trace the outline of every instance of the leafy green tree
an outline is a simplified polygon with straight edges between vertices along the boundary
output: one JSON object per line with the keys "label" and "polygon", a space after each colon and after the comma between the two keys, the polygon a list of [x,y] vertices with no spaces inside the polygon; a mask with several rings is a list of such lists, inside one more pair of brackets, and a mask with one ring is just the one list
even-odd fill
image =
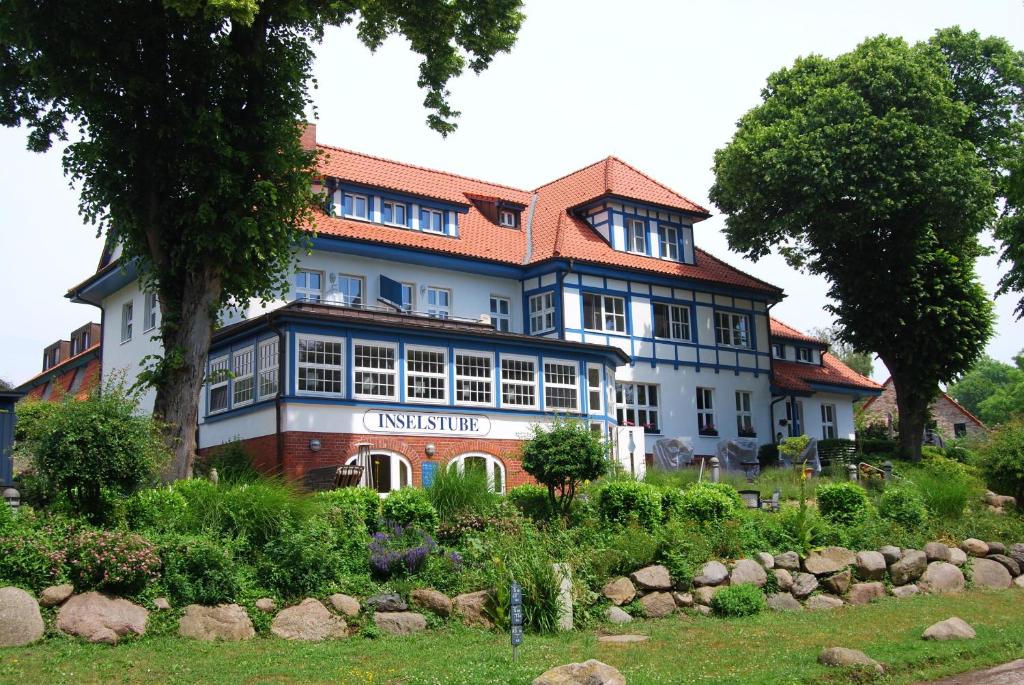
{"label": "leafy green tree", "polygon": [[989,426],[1003,423],[1016,415],[1024,415],[1024,356],[1017,355],[1015,366],[998,361],[986,356],[981,359],[969,370],[947,388],[947,393]]}
{"label": "leafy green tree", "polygon": [[873,372],[873,356],[870,352],[858,351],[841,337],[838,330],[832,326],[828,328],[819,328],[812,331],[813,335],[829,345],[829,351],[844,364],[863,376],[870,377]]}
{"label": "leafy green tree", "polygon": [[727,214],[726,233],[732,248],[755,260],[777,248],[791,265],[826,277],[841,338],[855,349],[875,351],[893,376],[901,425],[901,451],[919,459],[922,433],[938,386],[966,370],[979,357],[992,330],[992,306],[973,270],[975,257],[983,252],[977,235],[997,217],[992,177],[975,143],[964,134],[973,109],[958,99],[946,61],[936,48],[927,44],[910,46],[901,39],[879,36],[834,59],[811,55],[769,76],[760,104],[744,115],[730,144],[716,152],[712,200]]}
{"label": "leafy green tree", "polygon": [[532,425],[533,436],[522,444],[522,468],[548,490],[550,504],[564,516],[568,515],[579,485],[585,481],[597,479],[606,473],[609,467],[606,444],[581,421],[557,420],[550,428],[537,424]]}
{"label": "leafy green tree", "polygon": [[521,23],[520,0],[449,0],[322,2],[314,0],[167,0],[150,2],[1,0],[0,5],[0,125],[29,127],[28,148],[43,152],[73,129],[75,135],[63,158],[65,173],[81,186],[80,213],[122,248],[122,263],[138,265],[145,287],[158,295],[162,315],[159,336],[164,352],[147,370],[142,379],[156,387],[154,414],[164,422],[176,457],[168,475],[179,479],[191,473],[199,399],[210,340],[220,310],[231,304],[271,298],[283,290],[318,200],[311,192],[315,153],[302,147],[300,122],[308,106],[313,49],[328,28],[358,21],[358,38],[373,51],[391,34],[403,35],[421,56],[418,84],[425,89],[428,125],[445,135],[453,130],[457,114],[448,103],[447,81],[466,70],[483,71],[497,53],[510,50]]}
{"label": "leafy green tree", "polygon": [[13,389],[13,386],[9,382],[2,378],[0,378],[0,391],[9,391]]}

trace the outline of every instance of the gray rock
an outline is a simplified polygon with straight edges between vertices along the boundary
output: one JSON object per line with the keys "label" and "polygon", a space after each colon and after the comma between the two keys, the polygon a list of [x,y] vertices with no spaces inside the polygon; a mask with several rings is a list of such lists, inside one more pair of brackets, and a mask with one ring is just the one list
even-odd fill
{"label": "gray rock", "polygon": [[963,592],[965,586],[965,580],[962,571],[957,567],[947,562],[932,562],[921,577],[918,583],[921,590],[935,594],[946,594]]}
{"label": "gray rock", "polygon": [[1012,578],[1009,572],[1002,564],[987,558],[977,558],[972,561],[971,568],[972,585],[977,588],[998,589],[1006,589],[1012,586]]}
{"label": "gray rock", "polygon": [[607,582],[603,587],[601,591],[603,596],[610,600],[614,605],[619,606],[630,602],[637,596],[636,588],[632,582],[628,578],[622,577],[618,577]]}
{"label": "gray rock", "polygon": [[408,609],[407,603],[396,593],[388,593],[375,595],[365,600],[364,604],[367,609],[371,609],[378,612],[402,612]]}
{"label": "gray rock", "polygon": [[886,562],[886,564],[892,564],[899,560],[902,556],[902,550],[898,547],[890,545],[881,547],[878,551],[882,555]]}
{"label": "gray rock", "polygon": [[852,575],[851,570],[847,569],[827,577],[820,581],[823,588],[828,592],[835,595],[844,595],[850,587],[852,580]]}
{"label": "gray rock", "polygon": [[534,679],[532,685],[627,685],[624,677],[617,669],[594,659],[585,662],[569,664],[552,669]]}
{"label": "gray rock", "polygon": [[926,629],[923,634],[923,639],[941,641],[971,639],[976,638],[976,631],[967,623],[958,617],[952,617],[943,621],[933,624]]}
{"label": "gray rock", "polygon": [[256,600],[254,604],[256,608],[262,612],[270,614],[276,612],[277,605],[275,599],[264,597]]}
{"label": "gray rock", "polygon": [[41,607],[49,607],[58,606],[72,596],[74,589],[72,585],[68,584],[46,587],[40,594],[39,603]]}
{"label": "gray rock", "polygon": [[1015,549],[1018,545],[1014,545],[1007,549],[1006,555],[1016,561],[1023,572],[1024,572],[1024,549]]}
{"label": "gray rock", "polygon": [[772,569],[779,589],[784,592],[787,592],[791,590],[793,583],[793,578],[790,572],[784,569]]}
{"label": "gray rock", "polygon": [[767,606],[774,611],[801,611],[803,607],[798,600],[793,597],[790,593],[784,592],[770,594],[767,599]]}
{"label": "gray rock", "polygon": [[948,562],[950,559],[950,551],[948,546],[939,542],[929,542],[924,545],[924,550],[928,562],[941,561]]}
{"label": "gray rock", "polygon": [[1016,587],[1024,589],[1024,574],[1014,579],[1013,583]]}
{"label": "gray rock", "polygon": [[807,573],[798,573],[794,578],[791,590],[792,595],[799,599],[803,599],[809,596],[818,588],[819,584],[817,579],[813,574]]}
{"label": "gray rock", "polygon": [[963,566],[967,560],[967,554],[962,549],[958,548],[950,548],[950,556],[949,563],[959,567]]}
{"label": "gray rock", "polygon": [[272,621],[271,632],[279,637],[290,640],[321,641],[325,639],[345,637],[347,633],[347,626],[344,619],[331,613],[318,599],[308,598],[297,605],[286,608],[279,612]]}
{"label": "gray rock", "polygon": [[630,578],[636,587],[647,590],[668,590],[672,588],[672,581],[667,568],[661,565],[653,565],[642,568],[631,574]]}
{"label": "gray rock", "polygon": [[243,608],[236,604],[227,604],[215,606],[203,606],[194,604],[187,607],[179,623],[179,636],[205,641],[221,640],[230,641],[239,641],[251,639],[256,635],[248,615]]}
{"label": "gray rock", "polygon": [[806,603],[807,610],[830,610],[842,607],[844,603],[840,598],[828,595],[820,594],[809,597]]}
{"label": "gray rock", "polygon": [[1003,554],[989,554],[986,558],[1001,564],[1005,567],[1012,577],[1015,577],[1021,574],[1021,566],[1012,558]]}
{"label": "gray rock", "polygon": [[21,589],[13,587],[2,587],[0,591],[0,647],[17,647],[30,644],[42,638],[45,628],[38,603],[31,595]]}
{"label": "gray rock", "polygon": [[800,570],[800,557],[796,552],[788,551],[774,557],[774,563],[776,568],[783,569],[791,572]]}
{"label": "gray rock", "polygon": [[1005,554],[1006,550],[1005,546],[1001,542],[995,541],[988,541],[989,554]]}
{"label": "gray rock", "polygon": [[867,604],[874,600],[885,596],[885,588],[882,582],[866,582],[854,584],[850,589],[848,597],[848,602],[852,605],[860,605]]}
{"label": "gray rock", "polygon": [[143,635],[146,630],[149,612],[144,608],[124,599],[111,598],[96,592],[90,592],[73,596],[62,605],[57,615],[57,626],[62,632],[82,638],[89,642],[114,644],[122,637],[129,634]]}
{"label": "gray rock", "polygon": [[357,616],[360,612],[361,606],[358,600],[346,594],[337,593],[330,596],[328,600],[333,608],[338,612],[347,617]]}
{"label": "gray rock", "polygon": [[710,605],[712,599],[715,594],[726,586],[705,586],[700,588],[696,588],[692,594],[695,603],[702,605]]}
{"label": "gray rock", "polygon": [[886,557],[882,553],[875,551],[861,551],[856,554],[855,561],[856,576],[862,580],[880,580],[884,578],[887,567]]}
{"label": "gray rock", "polygon": [[704,616],[708,616],[713,612],[709,606],[697,604],[692,608],[695,612]]}
{"label": "gray rock", "polygon": [[453,605],[451,599],[441,592],[431,589],[416,589],[411,592],[410,597],[411,602],[417,606],[425,609],[439,616],[448,617],[452,612]]}
{"label": "gray rock", "polygon": [[760,552],[755,554],[755,558],[762,566],[764,568],[767,570],[773,569],[775,565],[774,558],[772,555],[764,552]]}
{"label": "gray rock", "polygon": [[900,560],[892,564],[889,568],[889,572],[894,585],[903,585],[911,582],[915,582],[924,572],[927,567],[927,557],[923,551],[913,550],[905,550]]}
{"label": "gray rock", "polygon": [[693,580],[693,585],[697,587],[706,586],[716,586],[725,583],[729,578],[729,573],[727,568],[721,563],[717,561],[711,561],[706,563],[701,567],[700,571]]}
{"label": "gray rock", "polygon": [[759,587],[763,587],[767,581],[767,575],[764,567],[757,562],[750,559],[741,559],[735,563],[730,575],[730,585],[749,584],[753,584]]}
{"label": "gray rock", "polygon": [[1018,554],[1024,555],[1024,543],[1015,543],[1010,545],[1008,552],[1009,555],[1014,556]]}
{"label": "gray rock", "polygon": [[855,555],[847,548],[832,546],[820,551],[813,552],[804,560],[803,565],[805,571],[820,576],[833,574],[843,570],[855,562]]}
{"label": "gray rock", "polygon": [[694,596],[690,593],[673,592],[672,595],[677,607],[686,608],[692,607],[695,603]]}
{"label": "gray rock", "polygon": [[614,624],[624,624],[632,621],[632,617],[626,612],[618,606],[608,606],[606,610],[605,615],[606,620]]}
{"label": "gray rock", "polygon": [[457,595],[453,600],[454,607],[461,617],[464,624],[471,627],[479,627],[489,629],[495,627],[488,615],[488,610],[491,605],[491,596],[487,590]]}
{"label": "gray rock", "polygon": [[830,647],[821,652],[818,659],[820,663],[829,666],[839,667],[858,666],[865,666],[871,668],[880,674],[884,672],[883,667],[876,661],[867,656],[863,651],[838,647]]}
{"label": "gray rock", "polygon": [[392,635],[407,635],[425,630],[427,626],[426,618],[421,614],[413,612],[379,612],[374,614],[374,624],[383,632]]}
{"label": "gray rock", "polygon": [[598,638],[598,643],[613,644],[617,644],[621,645],[626,644],[632,644],[649,641],[650,637],[646,635],[636,634],[619,634],[617,635],[606,635]]}
{"label": "gray rock", "polygon": [[920,589],[918,585],[914,584],[909,584],[902,586],[897,586],[892,589],[893,596],[897,598],[905,598],[914,596],[920,593]]}
{"label": "gray rock", "polygon": [[660,618],[668,615],[674,612],[676,608],[675,600],[670,592],[653,592],[642,597],[640,600],[645,617],[650,618]]}
{"label": "gray rock", "polygon": [[967,555],[974,557],[985,557],[989,552],[989,546],[986,542],[973,538],[968,538],[961,542],[960,547]]}
{"label": "gray rock", "polygon": [[572,631],[574,623],[572,585],[569,565],[556,562],[553,566],[555,577],[559,584],[559,591],[556,599],[558,611],[558,628],[562,631]]}
{"label": "gray rock", "polygon": [[153,605],[155,609],[163,611],[170,610],[171,606],[169,600],[165,597],[156,597],[153,601]]}

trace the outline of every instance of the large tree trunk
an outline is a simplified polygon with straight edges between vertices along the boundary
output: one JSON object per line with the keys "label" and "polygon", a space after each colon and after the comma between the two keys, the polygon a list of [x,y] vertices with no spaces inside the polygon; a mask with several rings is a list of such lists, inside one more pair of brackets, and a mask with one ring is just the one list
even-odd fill
{"label": "large tree trunk", "polygon": [[896,392],[899,424],[899,444],[901,456],[912,461],[920,461],[924,430],[929,417],[929,407],[937,392],[937,383],[917,378],[911,373],[900,369],[895,369],[886,362],[892,373],[893,384]]}
{"label": "large tree trunk", "polygon": [[208,352],[221,295],[221,278],[214,267],[190,272],[178,289],[171,284],[161,283],[159,293],[162,318],[161,335],[164,347],[163,369],[156,387],[154,417],[164,424],[165,436],[174,458],[164,475],[167,482],[191,477],[197,448],[196,441],[199,397],[203,387]]}

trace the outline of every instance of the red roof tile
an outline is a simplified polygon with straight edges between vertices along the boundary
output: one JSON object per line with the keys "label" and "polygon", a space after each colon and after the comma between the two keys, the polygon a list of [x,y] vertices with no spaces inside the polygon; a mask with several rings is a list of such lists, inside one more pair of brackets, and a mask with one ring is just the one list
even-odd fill
{"label": "red roof tile", "polygon": [[780,389],[796,392],[812,392],[811,384],[821,384],[857,388],[874,391],[882,389],[879,384],[855,372],[828,352],[822,354],[822,366],[792,361],[772,360],[772,385]]}
{"label": "red roof tile", "polygon": [[[54,389],[59,389],[63,393],[68,391],[75,375],[70,368],[73,364],[88,355],[98,352],[101,343],[97,340],[83,351],[62,361],[46,370],[39,373],[23,383],[18,387],[23,388],[39,383],[44,379],[58,384]],[[97,373],[99,368],[99,356],[96,354],[96,359],[88,362],[87,368],[95,361]],[[36,388],[41,388],[45,384],[39,384]],[[29,393],[30,397],[35,389]]]}
{"label": "red roof tile", "polygon": [[805,334],[773,317],[770,317],[770,336],[776,338],[781,338],[804,342],[813,343],[820,347],[828,347],[827,343],[818,338]]}

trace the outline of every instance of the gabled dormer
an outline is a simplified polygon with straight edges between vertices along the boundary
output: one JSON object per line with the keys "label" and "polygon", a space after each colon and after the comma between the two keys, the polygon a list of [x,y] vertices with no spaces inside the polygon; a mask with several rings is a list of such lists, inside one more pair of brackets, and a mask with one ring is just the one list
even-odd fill
{"label": "gabled dormer", "polygon": [[337,179],[326,179],[325,188],[328,198],[325,210],[330,216],[357,221],[362,221],[392,227],[457,238],[459,234],[459,219],[469,211],[469,205],[386,190]]}
{"label": "gabled dormer", "polygon": [[773,318],[771,324],[772,355],[775,360],[794,362],[815,366],[824,366],[824,355],[828,349],[828,344],[817,338],[805,334]]}

